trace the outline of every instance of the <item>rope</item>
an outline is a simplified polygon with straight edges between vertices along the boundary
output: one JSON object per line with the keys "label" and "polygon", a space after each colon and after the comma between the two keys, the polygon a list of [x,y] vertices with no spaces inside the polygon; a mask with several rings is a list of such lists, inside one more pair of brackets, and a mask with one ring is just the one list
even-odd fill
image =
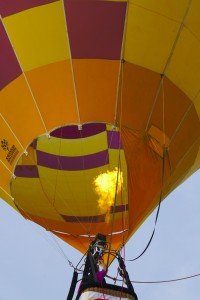
{"label": "rope", "polygon": [[[51,237],[52,238],[54,242],[57,246],[56,251],[57,249],[59,253],[65,258],[71,268],[76,269],[73,264],[66,255],[62,248],[51,231],[47,230],[48,231],[43,231],[47,233],[48,232]],[[36,231],[36,227],[34,226],[35,222],[34,221],[28,213],[21,207],[19,203],[16,203],[16,200],[13,199],[13,201],[17,208],[18,208],[23,211],[23,213],[26,217],[28,219],[32,222],[28,223],[31,224]],[[42,234],[43,233],[37,230],[37,232],[39,232],[42,237],[53,246],[50,241],[46,238],[46,236]]]}
{"label": "rope", "polygon": [[[112,221],[111,226],[111,230],[109,246],[108,257],[106,267],[107,270],[108,268],[109,260],[110,256],[110,252],[112,243],[113,230],[114,224],[115,215],[115,211],[117,199],[117,191],[119,179],[119,172],[121,172],[120,165],[120,149],[119,147],[118,163],[117,180],[116,179],[115,195],[113,209]],[[120,145],[119,146],[120,148]]]}
{"label": "rope", "polygon": [[52,238],[60,250],[60,253],[62,253],[64,258],[65,258],[69,265],[71,267],[75,270],[76,269],[73,264],[66,255],[62,248],[56,239],[52,232],[49,232]]}
{"label": "rope", "polygon": [[66,42],[69,48],[69,56],[70,64],[72,75],[73,84],[74,94],[76,106],[77,114],[79,122],[79,124],[81,123],[80,120],[80,115],[78,99],[76,84],[75,76],[74,72],[74,68],[72,59],[71,46],[69,40],[68,30],[67,23],[67,18],[65,10],[65,5],[64,0],[62,0],[62,2],[63,16],[65,21],[66,37]]}
{"label": "rope", "polygon": [[10,172],[11,176],[15,177],[13,176],[16,176],[14,174],[7,166],[1,159],[0,162],[3,166],[8,172],[9,174]]}
{"label": "rope", "polygon": [[162,198],[163,196],[163,186],[164,182],[165,166],[165,157],[167,152],[165,151],[165,147],[163,150],[162,168],[161,187],[161,190],[159,200],[158,206],[157,210],[154,224],[154,228],[150,238],[146,246],[142,252],[137,256],[135,258],[126,260],[127,261],[134,261],[140,258],[146,252],[150,245],[153,239],[155,232],[157,223],[160,210]]}
{"label": "rope", "polygon": [[156,105],[157,100],[159,96],[162,86],[162,82],[164,78],[164,75],[161,75],[161,79],[158,85],[158,86],[154,99],[153,103],[151,107],[151,108],[147,121],[145,128],[145,132],[146,132],[149,126],[149,124],[151,120],[152,114],[153,116],[154,109]]}
{"label": "rope", "polygon": [[4,188],[0,186],[0,190],[2,190],[13,202],[14,199]]}
{"label": "rope", "polygon": [[[122,211],[122,221],[123,227],[122,225],[123,235],[123,242],[121,246],[119,247],[123,247],[125,244],[125,239],[127,239],[127,233],[125,233],[125,228],[129,228],[129,221],[128,208],[124,211]],[[122,118],[122,105],[123,93],[124,73],[124,63],[122,66],[121,84],[121,91],[120,98],[121,96],[120,103],[120,125],[119,123],[120,131],[120,142],[122,142],[122,126],[121,122]],[[123,197],[122,188],[121,190],[121,203],[122,205],[126,204],[126,199],[125,197],[125,202]],[[127,205],[128,203],[128,193],[127,195]],[[121,166],[121,160],[120,162],[120,168]],[[128,172],[127,169],[126,171]],[[128,6],[128,3],[127,4]]]}
{"label": "rope", "polygon": [[[164,134],[163,137],[163,152],[162,161],[161,188],[159,199],[158,206],[157,210],[154,224],[154,228],[149,240],[146,246],[142,252],[136,257],[134,259],[130,259],[127,261],[134,261],[138,259],[146,252],[150,245],[152,241],[155,234],[156,227],[160,210],[162,198],[163,198],[163,188],[164,184],[165,168],[165,160],[166,154],[168,154],[166,146],[165,129],[165,102],[164,83],[163,76],[161,76],[161,80],[159,89],[158,90],[157,95],[155,99],[154,105],[155,105],[157,98],[157,97],[161,90],[162,92],[162,129]],[[151,115],[150,113],[149,119],[150,122]],[[153,113],[153,109],[152,111],[151,113]]]}
{"label": "rope", "polygon": [[148,127],[154,110],[156,102],[157,102],[158,96],[160,92],[160,90],[162,86],[162,82],[165,76],[166,76],[166,72],[171,62],[172,57],[174,53],[176,47],[182,31],[184,26],[184,23],[189,11],[191,6],[192,0],[189,0],[188,3],[186,10],[181,22],[176,36],[173,44],[166,62],[165,65],[161,74],[161,79],[159,84],[157,90],[153,104],[151,108],[151,110],[149,116],[147,120],[147,122],[145,130],[146,132]]}
{"label": "rope", "polygon": [[[129,3],[128,1],[126,4],[126,10],[124,23],[123,34],[121,47],[120,58],[119,68],[117,81],[116,98],[115,111],[115,115],[114,119],[116,123],[117,118],[117,114],[119,102],[119,96],[120,86],[120,82],[121,76],[122,76],[124,71],[123,70],[123,65],[125,61],[124,58],[125,41],[126,39],[126,31],[128,19],[128,15]],[[121,94],[122,92],[122,87],[121,89]],[[121,103],[120,104],[121,106]]]}
{"label": "rope", "polygon": [[[125,37],[125,30],[126,32],[128,14],[129,2],[127,2],[125,19],[124,26],[122,43],[120,57],[120,64],[119,69],[117,86],[116,97],[115,118],[115,124],[117,121],[117,115],[118,105],[120,101],[119,121],[119,125],[120,143],[122,140],[121,135],[122,127],[121,129],[122,111],[122,93],[123,85],[124,65],[125,61],[123,57],[124,53]],[[121,163],[120,148],[120,144],[119,142],[119,147],[118,152],[119,150],[118,161],[118,168],[117,179],[116,183],[115,196],[113,210],[113,215],[111,229],[109,252],[110,252],[112,241],[113,229],[114,225],[115,211],[117,196],[117,191],[119,176],[119,172],[121,172]],[[126,217],[123,215],[127,213],[127,209],[125,212],[122,212],[123,235],[123,244],[119,246],[119,250],[124,245],[124,233],[125,233],[124,229]],[[109,256],[108,254],[107,265],[107,269],[108,267],[109,260]],[[122,198],[122,191],[121,194],[121,202],[123,201]]]}
{"label": "rope", "polygon": [[[200,275],[200,273],[196,273],[198,274],[195,274],[187,276],[174,279],[163,280],[153,281],[141,281],[131,280],[131,283],[142,284],[155,284],[170,283],[180,281],[191,279],[197,277],[199,277]],[[119,281],[123,281],[123,279],[119,279],[112,277],[108,275],[106,275],[106,277],[114,281],[114,282]]]}
{"label": "rope", "polygon": [[3,113],[0,113],[0,117],[1,117],[3,121],[6,125],[16,140],[22,149],[24,152],[25,150],[25,149],[21,142],[20,141],[15,133],[6,119],[2,114]]}
{"label": "rope", "polygon": [[[124,61],[123,57],[124,53],[125,39],[126,35],[125,34],[127,25],[128,11],[128,3],[127,1],[126,10],[123,32],[122,42],[120,56],[120,62],[118,76],[117,84],[116,97],[115,117],[115,124],[116,122],[118,106],[119,99],[120,101],[120,115],[119,122],[120,142],[121,140],[121,130],[122,106],[122,96],[123,76],[123,72],[124,74],[123,67]],[[115,215],[115,210],[117,198],[117,190],[119,178],[119,172],[121,172],[121,163],[120,148],[120,144],[119,142],[118,157],[118,168],[116,184],[115,192],[115,196],[113,208],[113,214],[111,226],[111,232],[110,239],[109,252],[107,262],[106,269],[108,268],[110,253],[112,242],[113,231]],[[119,96],[119,91],[120,91],[120,95]],[[120,89],[120,85],[121,85],[121,89]],[[124,223],[123,221],[123,225],[124,227]],[[123,239],[124,241],[124,236]]]}
{"label": "rope", "polygon": [[[123,291],[125,280],[125,273],[126,271],[125,266],[124,264],[123,276],[121,289],[121,293]],[[123,260],[124,262],[126,258],[125,253],[125,244],[122,250],[121,248],[121,253],[123,250]],[[121,294],[120,296],[120,300],[121,300]]]}
{"label": "rope", "polygon": [[189,11],[191,7],[192,1],[193,0],[189,0],[187,5],[186,10],[184,14],[178,31],[175,39],[170,52],[164,68],[162,74],[166,74],[166,71],[169,66],[173,55],[179,39],[184,26],[185,21]]}
{"label": "rope", "polygon": [[183,125],[185,120],[188,116],[188,115],[190,112],[190,111],[194,105],[196,99],[199,95],[200,94],[200,90],[198,90],[198,91],[194,98],[193,98],[191,103],[183,115],[173,134],[168,145],[169,148],[171,144],[175,137],[177,133],[180,129],[182,125]]}
{"label": "rope", "polygon": [[77,268],[86,255],[88,251],[86,251],[77,264],[76,267]]}

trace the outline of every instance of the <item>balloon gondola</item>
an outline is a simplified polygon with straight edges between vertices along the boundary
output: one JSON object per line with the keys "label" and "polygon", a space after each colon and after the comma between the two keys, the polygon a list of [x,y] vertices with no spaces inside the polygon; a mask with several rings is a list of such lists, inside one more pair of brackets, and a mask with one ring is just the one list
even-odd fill
{"label": "balloon gondola", "polygon": [[[85,271],[98,287],[93,270],[96,266],[94,247],[97,237],[104,236],[109,247],[102,252],[108,267],[116,257],[122,265],[123,259],[120,255],[121,249],[155,208],[165,197],[199,168],[200,164],[199,148],[200,144],[200,66],[199,53],[200,21],[197,13],[200,8],[199,1],[182,1],[174,2],[169,5],[166,1],[86,0],[21,0],[19,1],[2,1],[0,5],[0,172],[0,197],[28,220],[35,222],[86,255],[87,267]],[[128,280],[128,273],[123,264],[122,272],[126,282],[129,297],[137,297]],[[111,250],[115,253],[115,257],[110,255]],[[94,267],[90,264],[94,259]]]}

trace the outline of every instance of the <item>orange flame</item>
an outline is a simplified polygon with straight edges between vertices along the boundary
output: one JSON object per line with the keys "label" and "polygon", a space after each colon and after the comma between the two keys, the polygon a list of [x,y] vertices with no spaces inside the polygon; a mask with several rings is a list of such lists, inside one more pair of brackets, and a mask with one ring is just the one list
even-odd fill
{"label": "orange flame", "polygon": [[114,204],[115,198],[115,194],[117,194],[121,191],[123,182],[123,173],[116,168],[112,171],[108,171],[104,173],[99,174],[94,180],[95,191],[98,195],[99,196],[98,203],[101,213],[105,213],[107,215],[106,216],[105,220],[107,224],[110,220],[110,212],[111,208]]}

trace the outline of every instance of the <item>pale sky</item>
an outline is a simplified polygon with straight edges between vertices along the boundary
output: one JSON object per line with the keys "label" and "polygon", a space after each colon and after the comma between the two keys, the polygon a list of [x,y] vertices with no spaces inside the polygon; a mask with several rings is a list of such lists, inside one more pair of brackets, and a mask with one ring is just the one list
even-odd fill
{"label": "pale sky", "polygon": [[[2,201],[0,201],[0,300],[65,300],[67,295],[71,280],[72,270],[52,238],[44,230],[24,219]],[[131,263],[126,263],[129,274],[131,279],[141,281],[149,281],[171,279],[182,277],[200,272],[200,261],[199,257],[200,249],[200,201],[199,197],[200,175],[199,171],[172,193],[162,204],[155,235],[153,240],[148,250],[138,261]],[[200,277],[184,281],[165,284],[135,284],[134,287],[139,299],[140,300],[199,300]],[[126,258],[132,258],[136,256],[143,250],[147,243],[154,227],[155,211],[151,217],[144,223],[126,247]],[[67,256],[76,264],[81,256],[80,254],[69,246],[57,239],[61,247]],[[111,267],[110,269],[110,275],[115,275]]]}

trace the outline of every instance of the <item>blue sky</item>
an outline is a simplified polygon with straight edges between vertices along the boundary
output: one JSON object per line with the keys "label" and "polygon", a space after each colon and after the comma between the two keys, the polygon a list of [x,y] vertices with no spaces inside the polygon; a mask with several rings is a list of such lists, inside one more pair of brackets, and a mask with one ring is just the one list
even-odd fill
{"label": "blue sky", "polygon": [[[71,280],[72,271],[62,253],[60,253],[58,246],[49,234],[35,224],[25,220],[2,201],[0,203],[0,300],[65,300]],[[200,199],[199,195],[200,177],[199,171],[172,193],[162,204],[155,235],[153,240],[148,250],[138,261],[131,263],[127,262],[127,266],[131,279],[141,281],[149,281],[175,278],[193,274],[200,273],[200,262],[199,258],[200,248]],[[166,284],[134,284],[139,300],[180,300],[199,300],[199,295],[200,277],[184,281]],[[155,215],[155,211],[141,227],[131,240],[126,247],[126,258],[131,258],[137,256],[145,247],[153,230]],[[77,262],[80,257],[79,253],[61,241],[57,240],[60,246],[68,257],[75,263]],[[113,268],[110,268],[111,275],[114,275]]]}

